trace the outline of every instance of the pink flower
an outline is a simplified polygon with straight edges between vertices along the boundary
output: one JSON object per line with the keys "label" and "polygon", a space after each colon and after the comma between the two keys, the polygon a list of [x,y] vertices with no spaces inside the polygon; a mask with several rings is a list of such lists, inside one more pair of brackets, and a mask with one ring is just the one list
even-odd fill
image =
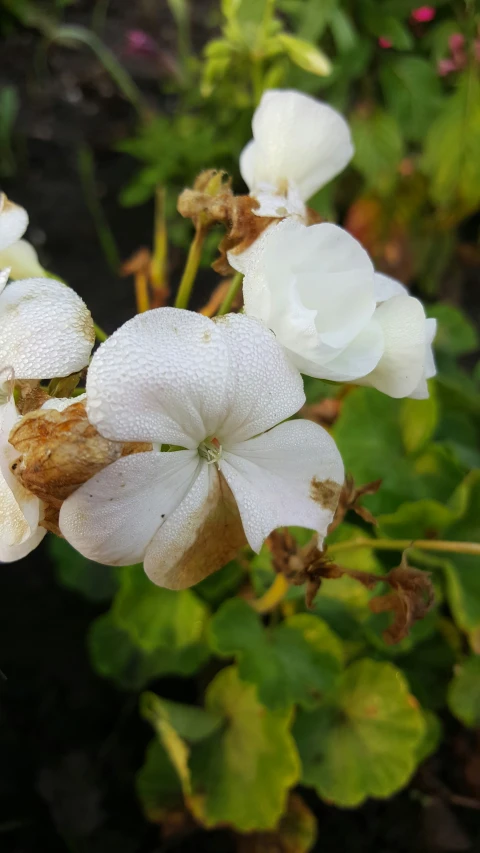
{"label": "pink flower", "polygon": [[448,41],[449,47],[453,55],[462,52],[465,44],[465,37],[460,33],[455,33],[450,36]]}
{"label": "pink flower", "polygon": [[378,43],[380,47],[384,49],[388,49],[392,47],[392,42],[387,38],[382,36],[378,38]]}
{"label": "pink flower", "polygon": [[449,59],[445,59],[439,60],[437,67],[438,72],[439,76],[446,76],[451,73],[457,70],[457,66],[453,59]]}
{"label": "pink flower", "polygon": [[145,56],[151,57],[158,55],[158,46],[153,38],[149,34],[142,30],[138,29],[139,30],[129,30],[126,35],[126,51],[128,55]]}
{"label": "pink flower", "polygon": [[421,6],[414,10],[411,16],[415,21],[423,23],[429,22],[434,19],[436,15],[436,11],[433,7],[429,6]]}

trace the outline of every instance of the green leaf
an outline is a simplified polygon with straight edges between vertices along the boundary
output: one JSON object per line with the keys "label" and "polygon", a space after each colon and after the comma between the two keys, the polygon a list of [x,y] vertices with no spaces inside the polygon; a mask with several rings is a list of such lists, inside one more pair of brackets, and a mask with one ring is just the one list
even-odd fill
{"label": "green leaf", "polygon": [[423,400],[407,399],[403,400],[400,415],[400,424],[404,446],[408,454],[416,453],[422,449],[433,436],[437,426],[439,414],[437,401],[434,391],[434,384],[430,383],[430,397]]}
{"label": "green leaf", "polygon": [[424,539],[429,538],[434,539],[443,538],[445,532],[455,518],[455,513],[447,506],[432,499],[404,503],[393,513],[377,516],[379,538],[406,539]]}
{"label": "green leaf", "polygon": [[428,307],[428,317],[437,319],[437,332],[435,338],[435,348],[456,356],[463,355],[475,351],[480,345],[478,333],[474,325],[459,308],[445,303],[438,303]]}
{"label": "green leaf", "polygon": [[214,650],[222,656],[229,657],[235,656],[238,662],[238,673],[243,680],[257,685],[259,700],[271,709],[286,710],[296,702],[307,708],[315,707],[321,697],[333,688],[340,672],[343,656],[341,642],[321,619],[311,614],[299,614],[289,617],[281,624],[270,630],[265,629],[259,616],[246,602],[238,598],[226,602],[215,615],[210,624],[211,643]]}
{"label": "green leaf", "polygon": [[391,41],[393,47],[399,50],[410,50],[413,44],[411,35],[408,29],[399,21],[397,17],[384,11],[375,0],[363,0],[361,8],[362,16],[365,27],[370,34],[378,38],[382,37]]}
{"label": "green leaf", "polygon": [[[447,580],[447,596],[457,624],[467,631],[480,627],[480,574],[478,570],[479,560],[478,556],[463,554],[452,554],[441,561]],[[480,542],[480,470],[470,472],[452,497],[450,505],[457,515],[456,521],[446,529],[445,536],[448,540]]]}
{"label": "green leaf", "polygon": [[208,608],[190,590],[172,591],[157,586],[148,579],[140,565],[123,569],[120,588],[115,598],[112,609],[113,616],[117,625],[128,633],[134,643],[146,652],[150,652],[161,647],[172,650],[181,649],[202,641],[208,618]]}
{"label": "green leaf", "polygon": [[480,725],[480,656],[471,656],[457,670],[448,690],[448,704],[452,713],[467,726],[476,727]]}
{"label": "green leaf", "polygon": [[460,79],[457,90],[446,102],[440,115],[431,127],[426,139],[423,161],[423,169],[430,179],[429,188],[433,202],[447,208],[459,203],[465,212],[476,208],[480,199],[480,159],[477,154],[480,149],[480,82],[472,65]]}
{"label": "green leaf", "polygon": [[344,400],[340,417],[335,426],[333,434],[343,458],[346,470],[352,473],[358,484],[366,483],[382,478],[382,486],[377,494],[364,498],[364,504],[375,514],[394,512],[403,502],[432,497],[440,501],[447,500],[464,475],[466,470],[458,461],[450,449],[438,444],[431,444],[419,456],[413,457],[406,453],[400,425],[403,402],[378,393],[375,389],[358,388],[351,391]]}
{"label": "green leaf", "polygon": [[404,153],[404,146],[401,131],[395,118],[387,113],[378,109],[374,113],[365,115],[361,113],[354,114],[351,119],[351,127],[355,148],[353,164],[364,177],[367,188],[373,188],[381,194],[387,194],[391,191],[397,180],[397,169]]}
{"label": "green leaf", "polygon": [[417,762],[420,764],[436,752],[442,740],[443,730],[442,724],[438,716],[431,711],[424,711],[425,730],[424,734],[417,749]]}
{"label": "green leaf", "polygon": [[444,619],[440,630],[424,642],[419,644],[408,654],[397,659],[397,664],[405,675],[413,693],[424,708],[435,710],[440,710],[444,708],[447,688],[451,675],[456,656],[456,651],[444,636],[448,628],[454,631],[454,627]]}
{"label": "green leaf", "polygon": [[136,645],[128,633],[118,626],[111,611],[92,622],[88,637],[88,643],[91,661],[94,668],[103,677],[111,679],[121,687],[128,690],[139,690],[152,680],[164,675],[175,674],[187,676],[197,671],[206,662],[210,652],[204,643],[196,643],[180,648],[172,648],[161,646],[149,652]]}
{"label": "green leaf", "polygon": [[146,719],[156,728],[159,722],[166,721],[173,727],[179,736],[192,743],[202,740],[215,732],[221,725],[223,720],[222,716],[207,711],[200,707],[183,704],[164,699],[151,692],[142,694],[140,705],[141,715]]}
{"label": "green leaf", "polygon": [[150,821],[160,823],[165,818],[169,811],[183,806],[183,791],[178,775],[164,747],[158,739],[153,739],[147,748],[144,764],[136,776],[136,790],[146,816]]}
{"label": "green leaf", "polygon": [[290,715],[268,710],[257,699],[255,687],[240,680],[235,666],[220,671],[206,691],[206,710],[225,718],[225,726],[209,738],[194,745],[191,752],[190,767],[192,782],[192,795],[189,805],[196,818],[207,827],[229,824],[244,832],[274,828],[284,811],[287,792],[298,780],[300,770],[297,752],[290,731]]}
{"label": "green leaf", "polygon": [[212,607],[217,607],[227,598],[235,593],[245,577],[245,571],[237,561],[231,561],[221,569],[206,578],[194,587],[195,594]]}
{"label": "green leaf", "polygon": [[345,672],[336,697],[314,712],[299,712],[293,728],[303,766],[302,783],[315,787],[321,797],[342,807],[357,807],[369,796],[381,798],[389,797],[407,783],[418,763],[418,750],[424,734],[425,726],[423,715],[410,695],[406,683],[397,669],[388,663],[378,663],[371,660],[361,660],[351,665]]}
{"label": "green leaf", "polygon": [[389,113],[394,116],[404,132],[406,139],[414,141],[422,141],[432,122],[437,115],[442,104],[442,89],[434,64],[418,56],[395,57],[391,62],[387,62],[380,68],[380,81]]}
{"label": "green leaf", "polygon": [[109,566],[105,566],[88,560],[76,551],[64,540],[57,537],[49,537],[49,551],[54,563],[56,575],[59,582],[66,587],[82,594],[87,598],[93,601],[104,601],[112,598],[119,586],[119,569]]}

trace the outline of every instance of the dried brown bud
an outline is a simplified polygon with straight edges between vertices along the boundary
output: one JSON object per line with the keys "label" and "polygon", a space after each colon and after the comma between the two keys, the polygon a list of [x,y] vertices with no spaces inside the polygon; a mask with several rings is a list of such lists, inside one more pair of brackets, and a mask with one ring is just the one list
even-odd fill
{"label": "dried brown bud", "polygon": [[100,435],[94,426],[89,423],[83,403],[75,403],[61,412],[51,409],[31,411],[12,430],[9,441],[21,456],[12,466],[12,470],[24,487],[50,506],[58,509],[66,498],[96,473],[122,456],[151,449],[151,445],[147,444],[114,442],[106,439]]}

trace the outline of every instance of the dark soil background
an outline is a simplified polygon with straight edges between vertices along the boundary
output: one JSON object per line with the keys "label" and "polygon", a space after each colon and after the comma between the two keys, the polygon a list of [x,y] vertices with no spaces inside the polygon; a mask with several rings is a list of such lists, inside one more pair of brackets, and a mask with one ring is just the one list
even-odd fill
{"label": "dark soil background", "polygon": [[[186,838],[161,840],[158,828],[146,823],[135,800],[134,779],[152,730],[138,718],[136,695],[121,693],[91,671],[86,646],[88,625],[103,610],[57,584],[45,544],[22,563],[1,566],[0,581],[0,853],[159,853],[163,851],[230,853],[236,844],[228,832],[199,832]],[[29,239],[37,246],[42,263],[66,280],[86,300],[97,322],[109,332],[133,315],[135,308],[131,281],[113,275],[103,255],[79,179],[77,159],[79,145],[86,142],[94,153],[99,193],[105,212],[125,258],[142,245],[149,245],[153,218],[153,203],[126,210],[118,204],[118,194],[136,167],[128,156],[114,152],[115,144],[134,130],[135,115],[87,47],[75,51],[52,46],[46,60],[39,61],[39,33],[14,27],[2,45],[0,56],[0,85],[15,84],[22,102],[15,137],[16,174],[1,187],[30,213]],[[330,808],[306,791],[305,796],[319,820],[319,839],[315,850],[330,853],[408,853],[480,850],[480,821],[471,792],[480,795],[480,744],[450,721],[451,731],[445,753],[437,756],[405,792],[385,803],[373,802],[353,812]],[[127,29],[147,28],[167,54],[175,47],[175,30],[165,2],[156,2],[154,19],[129,0],[111,0],[103,38],[129,68],[148,99],[168,113],[175,109],[174,99],[164,93],[150,67],[125,57],[123,45]],[[191,701],[189,682],[170,678],[152,686],[165,696],[182,701]],[[192,3],[194,39],[200,44],[205,40],[209,2]],[[465,303],[468,278],[452,280],[449,295],[478,317],[478,300]],[[94,2],[84,2],[67,11],[65,20],[89,26]],[[181,268],[182,256],[175,251],[170,259],[172,280]],[[466,793],[464,803],[450,796],[450,790]]]}

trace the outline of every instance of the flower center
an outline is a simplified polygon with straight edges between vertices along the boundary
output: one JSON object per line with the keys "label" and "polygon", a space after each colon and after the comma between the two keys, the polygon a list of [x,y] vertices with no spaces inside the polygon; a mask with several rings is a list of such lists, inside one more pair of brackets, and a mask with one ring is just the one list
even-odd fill
{"label": "flower center", "polygon": [[199,455],[207,461],[207,464],[215,463],[219,461],[222,455],[222,446],[216,437],[206,438],[203,442],[201,442],[198,448]]}

